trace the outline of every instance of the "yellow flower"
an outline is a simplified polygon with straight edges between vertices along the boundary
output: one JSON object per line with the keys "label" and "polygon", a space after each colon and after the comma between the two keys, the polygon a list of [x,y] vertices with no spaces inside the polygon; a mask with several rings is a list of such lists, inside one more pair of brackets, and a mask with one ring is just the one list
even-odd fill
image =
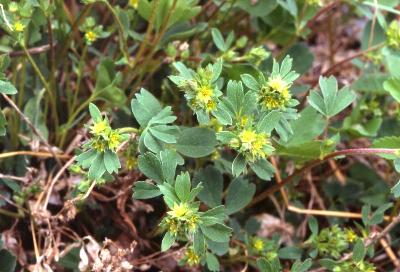
{"label": "yellow flower", "polygon": [[197,91],[196,99],[201,103],[207,105],[210,100],[211,100],[213,93],[213,91],[211,87],[209,86],[201,86]]}
{"label": "yellow flower", "polygon": [[103,152],[105,149],[105,145],[104,141],[100,140],[102,139],[99,139],[95,140],[92,144],[93,148],[100,152]]}
{"label": "yellow flower", "polygon": [[[260,101],[263,106],[269,110],[278,109],[280,109],[284,107],[289,101],[291,96],[290,95],[288,88],[281,89],[281,91],[275,90],[277,89],[267,88],[263,88],[260,93]],[[279,86],[274,84],[274,88],[275,87],[281,88],[280,84]]]}
{"label": "yellow flower", "polygon": [[179,230],[179,223],[176,219],[170,218],[166,218],[166,220],[165,222],[167,226],[169,232],[171,232],[175,237],[178,234]]}
{"label": "yellow flower", "polygon": [[189,229],[189,230],[194,231],[196,228],[197,224],[199,220],[199,217],[196,215],[192,215],[187,221],[187,225]]}
{"label": "yellow flower", "polygon": [[257,250],[258,251],[263,251],[264,247],[264,241],[262,239],[256,238],[255,240],[254,238],[253,244],[253,248]]}
{"label": "yellow flower", "polygon": [[346,233],[348,242],[352,243],[353,242],[358,238],[358,237],[354,231],[350,229],[348,229]]}
{"label": "yellow flower", "polygon": [[96,41],[97,39],[97,34],[93,31],[89,31],[85,33],[85,39],[88,41],[86,42],[92,43]]}
{"label": "yellow flower", "polygon": [[387,42],[390,47],[396,48],[400,48],[400,28],[399,23],[395,20],[391,22],[388,28],[386,33],[387,37]]}
{"label": "yellow flower", "polygon": [[250,119],[248,116],[242,116],[239,121],[240,128],[241,127],[245,127],[248,123]]}
{"label": "yellow flower", "polygon": [[105,120],[102,120],[102,121],[94,123],[92,127],[91,128],[91,133],[97,136],[101,134],[106,133],[110,128],[108,124]]}
{"label": "yellow flower", "polygon": [[267,139],[267,135],[263,133],[259,133],[261,134],[257,134],[256,139],[254,142],[252,146],[251,153],[254,156],[252,157],[259,158],[267,156],[264,150],[265,145],[269,144],[268,143]]}
{"label": "yellow flower", "polygon": [[17,32],[22,32],[24,30],[25,26],[24,24],[23,24],[19,21],[18,21],[14,23],[14,30]]}
{"label": "yellow flower", "polygon": [[190,266],[194,266],[199,264],[201,259],[199,255],[196,254],[193,249],[189,248],[185,253],[186,260],[188,265]]}
{"label": "yellow flower", "polygon": [[250,156],[250,159],[253,160],[261,158],[264,158],[267,154],[264,150],[264,149],[268,144],[268,138],[267,134],[263,133],[256,133],[256,132],[252,130],[247,129],[242,131],[239,135],[239,139],[241,143],[241,151]]}
{"label": "yellow flower", "polygon": [[174,203],[174,205],[171,211],[170,211],[167,213],[173,217],[181,219],[186,216],[190,214],[190,210],[188,204],[186,203],[179,203],[181,204]]}
{"label": "yellow flower", "polygon": [[139,0],[129,0],[129,5],[133,7],[135,9],[139,8],[138,7]]}
{"label": "yellow flower", "polygon": [[121,136],[118,132],[112,131],[109,136],[108,145],[109,149],[114,150],[121,144]]}
{"label": "yellow flower", "polygon": [[129,157],[128,159],[127,157],[125,164],[126,164],[126,168],[129,170],[131,170],[136,167],[137,163],[137,159],[134,157]]}
{"label": "yellow flower", "polygon": [[252,145],[255,140],[257,135],[255,131],[251,130],[244,130],[239,134],[239,138],[241,142],[244,149],[248,150],[252,148]]}
{"label": "yellow flower", "polygon": [[268,81],[268,86],[272,89],[277,91],[281,93],[286,89],[287,89],[287,85],[285,81],[278,75],[279,76],[274,77],[270,77]]}
{"label": "yellow flower", "polygon": [[209,111],[215,110],[217,105],[215,101],[210,100],[207,104],[206,106],[206,110]]}

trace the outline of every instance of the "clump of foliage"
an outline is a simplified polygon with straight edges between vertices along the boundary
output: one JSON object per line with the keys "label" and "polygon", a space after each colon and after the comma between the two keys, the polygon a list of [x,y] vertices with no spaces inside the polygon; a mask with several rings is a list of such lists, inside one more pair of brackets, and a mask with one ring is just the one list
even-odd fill
{"label": "clump of foliage", "polygon": [[[0,91],[2,98],[0,114],[0,230],[0,271],[28,269],[38,271],[130,271],[136,270],[243,271],[247,270],[304,272],[309,271],[359,272],[390,271],[398,265],[399,206],[400,184],[397,180],[400,169],[400,48],[399,1],[241,0],[145,0],[117,1],[95,0],[73,1],[24,0],[18,1],[3,0],[0,4]],[[354,28],[359,35],[344,35]]]}

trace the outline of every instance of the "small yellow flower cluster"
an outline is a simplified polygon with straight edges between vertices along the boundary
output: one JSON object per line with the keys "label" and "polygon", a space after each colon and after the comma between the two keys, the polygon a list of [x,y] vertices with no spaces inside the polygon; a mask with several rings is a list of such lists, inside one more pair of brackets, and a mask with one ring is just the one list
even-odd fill
{"label": "small yellow flower cluster", "polygon": [[98,37],[98,36],[94,31],[90,30],[86,32],[84,36],[86,41],[90,44],[96,41]]}
{"label": "small yellow flower cluster", "polygon": [[261,89],[259,96],[261,104],[268,110],[281,109],[287,105],[290,100],[291,96],[289,90],[289,85],[279,76],[271,77],[269,78],[266,86]]}
{"label": "small yellow flower cluster", "polygon": [[245,56],[248,61],[254,63],[258,65],[261,62],[269,56],[269,53],[261,46],[257,47],[255,47],[250,50]]}
{"label": "small yellow flower cluster", "polygon": [[264,246],[264,242],[263,240],[259,238],[255,238],[253,241],[252,246],[256,251],[261,252],[264,250],[265,244]]}
{"label": "small yellow flower cluster", "polygon": [[90,133],[94,136],[91,141],[91,146],[100,152],[104,152],[107,148],[114,152],[118,148],[122,141],[122,135],[116,131],[111,128],[109,124],[106,120],[101,120],[103,121],[95,122],[90,128]]}
{"label": "small yellow flower cluster", "polygon": [[189,266],[195,266],[199,264],[201,259],[201,257],[195,253],[193,249],[192,248],[188,248],[185,253],[184,259]]}
{"label": "small yellow flower cluster", "polygon": [[386,32],[387,38],[387,44],[391,47],[396,49],[400,49],[400,27],[399,22],[398,22],[395,20],[391,22]]}
{"label": "small yellow flower cluster", "polygon": [[181,203],[179,204],[175,203],[171,211],[167,212],[167,216],[164,220],[164,224],[165,224],[169,232],[176,236],[185,234],[186,233],[195,231],[199,220],[199,216],[191,209],[187,203]]}
{"label": "small yellow flower cluster", "polygon": [[347,229],[346,232],[347,240],[349,243],[353,243],[358,237],[356,233],[351,229]]}
{"label": "small yellow flower cluster", "polygon": [[8,10],[9,12],[14,13],[18,11],[18,7],[19,8],[17,3],[15,2],[11,2],[10,4],[9,2]]}
{"label": "small yellow flower cluster", "polygon": [[212,82],[212,71],[208,68],[200,68],[197,72],[197,74],[194,79],[186,81],[181,87],[187,89],[186,94],[186,98],[188,99],[188,103],[193,110],[203,110],[209,112],[216,109],[217,103],[217,94],[215,89],[211,82]]}
{"label": "small yellow flower cluster", "polygon": [[15,32],[23,32],[25,28],[25,25],[21,22],[20,21],[16,21],[14,24],[13,28]]}
{"label": "small yellow flower cluster", "polygon": [[323,5],[322,0],[306,0],[307,5],[314,6],[321,6]]}
{"label": "small yellow flower cluster", "polygon": [[269,154],[267,150],[271,149],[270,148],[269,142],[267,134],[261,132],[259,133],[254,130],[250,129],[244,129],[239,133],[238,138],[231,142],[231,146],[236,149],[241,153],[245,155],[250,161],[254,161],[261,158],[265,158]]}
{"label": "small yellow flower cluster", "polygon": [[139,0],[129,0],[129,5],[135,9],[137,9],[138,8]]}

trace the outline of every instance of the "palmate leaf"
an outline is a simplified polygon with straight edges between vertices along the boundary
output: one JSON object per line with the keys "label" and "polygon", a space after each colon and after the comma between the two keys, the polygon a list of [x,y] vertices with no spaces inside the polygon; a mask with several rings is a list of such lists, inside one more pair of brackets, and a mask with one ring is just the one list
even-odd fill
{"label": "palmate leaf", "polygon": [[193,158],[197,158],[204,157],[211,154],[215,149],[216,143],[217,145],[216,137],[215,133],[211,130],[207,128],[195,127],[191,128],[186,128],[182,130],[177,140],[176,147],[177,151],[183,155]]}
{"label": "palmate leaf", "polygon": [[195,173],[194,180],[194,184],[202,183],[203,190],[198,193],[198,198],[208,206],[212,208],[221,205],[221,201],[223,189],[223,179],[222,175],[215,167],[211,166],[207,166],[206,168],[202,169]]}
{"label": "palmate leaf", "polygon": [[225,203],[226,207],[226,213],[229,215],[239,211],[245,207],[249,203],[253,197],[255,193],[256,187],[253,183],[250,183],[245,179],[241,177],[238,177],[231,182],[229,186],[227,191],[227,195]]}
{"label": "palmate leaf", "polygon": [[328,78],[320,77],[319,82],[320,87],[322,96],[316,91],[312,91],[308,97],[308,101],[310,105],[318,111],[325,116],[329,118],[337,114],[343,110],[353,102],[356,96],[349,88],[345,87],[338,91],[338,84],[336,79],[332,76]]}
{"label": "palmate leaf", "polygon": [[151,93],[146,90],[142,88],[139,93],[135,94],[136,98],[131,100],[131,106],[132,112],[134,116],[140,125],[142,127],[146,127],[149,121],[155,116],[162,110],[161,104],[159,102]]}
{"label": "palmate leaf", "polygon": [[152,184],[145,181],[139,181],[134,183],[133,196],[136,199],[147,199],[156,197],[162,194],[158,187]]}

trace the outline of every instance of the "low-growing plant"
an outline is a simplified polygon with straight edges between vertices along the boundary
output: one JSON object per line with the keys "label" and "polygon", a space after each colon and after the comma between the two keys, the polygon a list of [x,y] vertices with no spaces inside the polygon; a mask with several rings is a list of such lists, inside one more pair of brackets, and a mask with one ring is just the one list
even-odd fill
{"label": "low-growing plant", "polygon": [[[0,40],[0,92],[4,100],[1,104],[0,129],[2,153],[0,159],[0,210],[0,271],[28,270],[33,271],[129,271],[158,269],[164,271],[190,270],[219,271],[312,271],[359,272],[388,271],[398,268],[398,237],[400,181],[395,182],[400,172],[399,79],[400,50],[399,1],[229,0],[161,0],[115,1],[97,0],[73,1],[23,0],[18,2],[5,0],[0,3],[0,24],[3,36]],[[343,34],[350,23],[362,33],[359,38]],[[319,24],[326,26],[327,31],[319,29]],[[353,54],[349,48],[361,50]]]}

